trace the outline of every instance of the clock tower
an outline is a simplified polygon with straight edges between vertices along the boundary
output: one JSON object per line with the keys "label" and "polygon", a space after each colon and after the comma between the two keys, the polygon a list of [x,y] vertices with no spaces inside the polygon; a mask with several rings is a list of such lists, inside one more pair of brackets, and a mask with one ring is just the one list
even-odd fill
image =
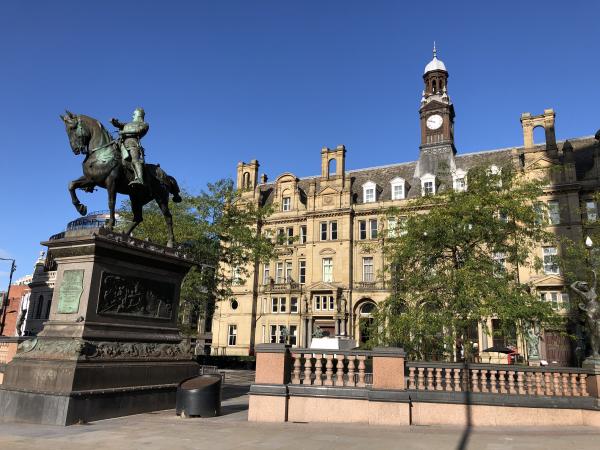
{"label": "clock tower", "polygon": [[425,174],[436,175],[439,170],[454,171],[454,156],[456,152],[454,144],[454,119],[455,115],[453,105],[449,98],[447,89],[448,73],[444,63],[437,58],[437,52],[434,42],[433,53],[433,59],[426,65],[423,76],[424,86],[419,110],[421,131],[421,139],[419,165],[415,174],[418,178]]}

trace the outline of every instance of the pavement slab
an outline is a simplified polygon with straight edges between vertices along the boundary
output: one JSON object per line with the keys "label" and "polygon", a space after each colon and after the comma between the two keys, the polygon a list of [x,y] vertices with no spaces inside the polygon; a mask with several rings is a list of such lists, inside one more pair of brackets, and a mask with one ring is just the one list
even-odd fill
{"label": "pavement slab", "polygon": [[[175,415],[174,410],[159,411],[67,427],[44,426],[20,423],[0,423],[0,450],[46,449],[51,450],[89,450],[119,449],[136,450],[175,449],[179,450],[206,449],[214,450],[227,449],[305,449],[318,450],[345,449],[349,450],[406,449],[458,449],[466,430],[458,427],[422,426],[389,427],[349,424],[289,423],[255,423],[247,421],[248,398],[244,386],[225,387],[223,394],[223,415],[215,418],[193,418],[183,419]],[[513,428],[479,428],[468,430],[467,449],[600,449],[600,430],[588,427],[576,427],[530,428],[517,427]]]}

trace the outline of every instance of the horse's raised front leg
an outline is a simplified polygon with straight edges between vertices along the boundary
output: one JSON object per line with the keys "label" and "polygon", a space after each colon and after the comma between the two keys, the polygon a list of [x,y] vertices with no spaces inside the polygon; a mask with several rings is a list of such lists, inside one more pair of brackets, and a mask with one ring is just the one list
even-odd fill
{"label": "horse's raised front leg", "polygon": [[84,176],[79,178],[70,182],[68,188],[73,204],[80,215],[85,216],[87,213],[87,207],[80,202],[75,192],[76,189],[84,189],[90,192],[94,187],[96,183]]}
{"label": "horse's raised front leg", "polygon": [[168,193],[164,196],[156,200],[157,203],[164,217],[167,226],[168,238],[167,247],[172,248],[174,245],[175,238],[174,237],[173,224],[172,215],[169,209],[168,204]]}

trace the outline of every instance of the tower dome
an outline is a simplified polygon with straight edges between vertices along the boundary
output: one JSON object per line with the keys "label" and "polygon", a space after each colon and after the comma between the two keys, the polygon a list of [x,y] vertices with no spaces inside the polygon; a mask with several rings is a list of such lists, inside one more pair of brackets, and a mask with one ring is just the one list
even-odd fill
{"label": "tower dome", "polygon": [[439,70],[447,71],[445,65],[441,60],[437,59],[437,53],[435,45],[435,41],[434,43],[433,50],[433,59],[427,64],[425,68],[424,73],[425,74],[432,71]]}

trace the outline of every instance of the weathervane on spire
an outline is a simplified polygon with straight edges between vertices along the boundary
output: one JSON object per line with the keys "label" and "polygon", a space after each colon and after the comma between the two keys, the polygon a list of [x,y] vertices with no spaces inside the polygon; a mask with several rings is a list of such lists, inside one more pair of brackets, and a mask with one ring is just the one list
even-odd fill
{"label": "weathervane on spire", "polygon": [[433,58],[436,58],[437,56],[437,54],[435,41],[434,39],[433,46]]}

